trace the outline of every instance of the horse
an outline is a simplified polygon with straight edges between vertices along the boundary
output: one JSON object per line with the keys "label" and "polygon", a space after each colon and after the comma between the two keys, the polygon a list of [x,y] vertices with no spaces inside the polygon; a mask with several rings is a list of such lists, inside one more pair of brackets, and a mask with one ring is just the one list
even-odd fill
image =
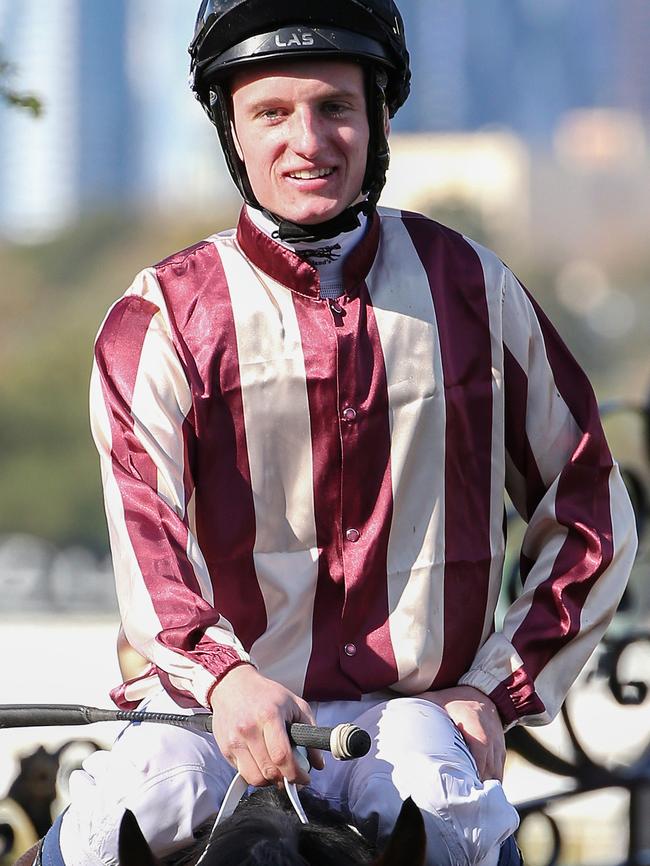
{"label": "horse", "polygon": [[421,866],[425,863],[426,839],[423,819],[419,809],[409,797],[404,803],[390,837],[381,852],[357,829],[349,824],[345,816],[308,791],[301,791],[300,799],[310,823],[302,823],[285,793],[277,788],[257,789],[241,802],[233,814],[214,828],[209,823],[198,830],[196,843],[190,848],[159,860],[154,857],[133,814],[127,810],[123,817],[119,834],[119,866]]}

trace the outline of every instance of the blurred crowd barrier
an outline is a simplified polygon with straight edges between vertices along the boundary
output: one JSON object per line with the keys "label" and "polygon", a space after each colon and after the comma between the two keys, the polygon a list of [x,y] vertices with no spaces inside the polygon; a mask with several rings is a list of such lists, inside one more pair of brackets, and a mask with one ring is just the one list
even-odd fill
{"label": "blurred crowd barrier", "polygon": [[0,536],[0,614],[18,614],[22,616],[38,613],[77,612],[109,613],[117,610],[112,567],[110,557],[99,559],[89,550],[79,547],[60,549],[44,540],[28,535]]}

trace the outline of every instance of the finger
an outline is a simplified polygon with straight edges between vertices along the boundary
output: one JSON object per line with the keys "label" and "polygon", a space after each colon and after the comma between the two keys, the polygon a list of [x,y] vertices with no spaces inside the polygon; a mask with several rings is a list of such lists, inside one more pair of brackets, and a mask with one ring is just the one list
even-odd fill
{"label": "finger", "polygon": [[[276,783],[281,782],[284,775],[283,770],[280,764],[277,760],[276,754],[272,753],[267,743],[266,736],[266,726],[260,731],[255,733],[257,735],[248,739],[247,744],[251,757],[256,764],[259,771],[264,781],[262,784]],[[287,748],[290,752],[290,744],[285,734],[287,742]]]}
{"label": "finger", "polygon": [[499,727],[490,740],[491,744],[490,765],[491,778],[495,779],[499,781],[503,781],[506,755],[505,738],[501,728]]}
{"label": "finger", "polygon": [[293,716],[290,720],[292,722],[296,722],[314,726],[317,724],[315,717],[309,704],[301,698],[297,698],[295,702],[295,708]]}
{"label": "finger", "polygon": [[490,769],[485,752],[482,750],[475,758],[478,771],[479,779],[483,782],[490,778]]}
{"label": "finger", "polygon": [[[281,777],[268,754],[262,733],[255,722],[241,723],[231,729],[228,736],[223,744],[222,752],[226,758],[250,784],[256,787],[261,787],[277,780]],[[222,748],[219,738],[216,743]]]}
{"label": "finger", "polygon": [[262,787],[268,785],[269,781],[261,770],[257,762],[248,749],[242,748],[236,751],[228,760],[245,780],[250,785],[254,787]]}
{"label": "finger", "polygon": [[465,739],[476,766],[478,776],[481,781],[485,781],[490,778],[491,767],[489,761],[488,750],[485,743],[474,736],[470,736],[465,733],[464,736]]}
{"label": "finger", "polygon": [[[298,717],[292,720],[298,722],[315,726],[317,725],[315,717],[308,703],[301,699],[298,699],[297,704],[300,714]],[[324,769],[325,763],[321,750],[313,748],[308,748],[307,753],[309,762],[312,768],[318,770]]]}
{"label": "finger", "polygon": [[483,780],[490,779],[496,780],[502,783],[505,758],[505,753],[502,754],[498,744],[493,744],[486,757],[485,776]]}
{"label": "finger", "polygon": [[506,752],[505,748],[501,748],[500,743],[497,751],[495,763],[495,778],[502,782],[504,777],[505,766],[506,756]]}
{"label": "finger", "polygon": [[310,764],[313,769],[318,770],[323,770],[325,766],[324,758],[321,750],[313,748],[309,748],[307,753]]}
{"label": "finger", "polygon": [[292,746],[286,731],[286,724],[282,723],[267,724],[264,729],[264,737],[267,751],[273,764],[278,770],[280,780],[283,776],[290,782],[303,785],[309,784],[309,775],[297,763]]}
{"label": "finger", "polygon": [[494,760],[494,756],[491,751],[486,752],[484,762],[481,771],[480,777],[483,782],[490,780],[496,779],[496,765]]}

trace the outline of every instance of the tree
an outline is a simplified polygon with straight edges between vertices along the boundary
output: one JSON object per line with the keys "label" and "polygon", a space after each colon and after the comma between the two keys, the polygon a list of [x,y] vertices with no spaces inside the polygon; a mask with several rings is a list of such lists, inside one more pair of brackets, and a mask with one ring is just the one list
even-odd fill
{"label": "tree", "polygon": [[15,73],[15,66],[5,59],[4,50],[0,44],[0,100],[15,107],[29,111],[33,116],[37,117],[42,113],[43,107],[41,101],[33,94],[24,92],[14,89],[11,83],[11,79]]}

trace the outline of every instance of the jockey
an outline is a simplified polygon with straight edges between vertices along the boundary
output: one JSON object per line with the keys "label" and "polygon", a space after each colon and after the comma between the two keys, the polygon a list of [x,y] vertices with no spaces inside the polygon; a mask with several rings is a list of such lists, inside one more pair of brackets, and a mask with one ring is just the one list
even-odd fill
{"label": "jockey", "polygon": [[[125,808],[132,810],[157,857],[190,845],[196,827],[217,811],[236,769],[253,787],[287,780],[309,785],[379,843],[388,836],[404,799],[411,796],[424,815],[429,865],[519,863],[512,836],[519,820],[502,787],[505,730],[517,724],[546,724],[556,715],[570,686],[603,634],[622,594],[635,552],[634,520],[627,495],[606,443],[589,383],[539,308],[508,268],[490,250],[421,215],[377,207],[389,163],[389,122],[408,96],[410,72],[402,20],[392,0],[203,0],[190,49],[192,89],[218,131],[227,164],[244,201],[238,225],[144,270],[110,311],[96,340],[91,402],[93,435],[99,450],[118,597],[126,641],[143,657],[111,695],[120,708],[213,714],[213,736],[159,725],[129,725],[109,752],[97,752],[70,781],[71,805],[44,845],[70,864],[117,864],[117,831]],[[310,776],[299,766],[286,738],[287,720],[330,725],[350,720],[369,730],[373,745],[367,757],[343,764],[312,750]],[[505,490],[528,525],[522,548],[523,591],[495,628],[505,549],[503,524]]]}

